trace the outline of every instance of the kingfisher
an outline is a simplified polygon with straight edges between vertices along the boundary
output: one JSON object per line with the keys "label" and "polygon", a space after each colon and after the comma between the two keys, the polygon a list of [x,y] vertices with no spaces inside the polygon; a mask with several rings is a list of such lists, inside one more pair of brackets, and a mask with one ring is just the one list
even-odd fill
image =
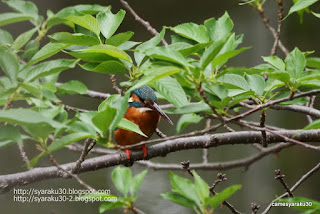
{"label": "kingfisher", "polygon": [[[140,130],[148,137],[145,137],[137,133],[119,128],[114,132],[114,136],[117,143],[122,146],[131,145],[137,144],[137,143],[148,140],[152,136],[156,129],[161,117],[165,119],[169,124],[173,125],[173,123],[170,119],[160,108],[156,103],[157,99],[156,95],[152,88],[147,85],[144,85],[136,89],[131,92],[129,100],[129,106],[124,116],[128,120],[134,123],[139,126]],[[147,158],[147,150],[145,145],[142,145],[141,147],[144,153],[144,157]],[[130,150],[125,149],[128,159],[130,159]]]}

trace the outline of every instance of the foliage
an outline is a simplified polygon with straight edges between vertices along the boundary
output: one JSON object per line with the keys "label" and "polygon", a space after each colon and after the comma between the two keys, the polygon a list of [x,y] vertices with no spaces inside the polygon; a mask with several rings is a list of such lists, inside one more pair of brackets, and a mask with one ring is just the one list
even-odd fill
{"label": "foliage", "polygon": [[[110,6],[90,5],[77,5],[65,8],[55,13],[48,10],[45,16],[40,15],[36,5],[29,1],[15,0],[7,0],[2,2],[8,5],[14,12],[0,14],[0,26],[29,21],[33,26],[15,38],[7,31],[0,28],[0,66],[3,74],[0,78],[0,104],[3,108],[0,112],[0,148],[16,143],[22,145],[26,139],[36,142],[40,153],[31,160],[28,167],[34,167],[41,157],[61,149],[70,144],[83,139],[92,138],[104,146],[112,146],[112,133],[117,127],[145,135],[137,125],[123,118],[128,106],[128,100],[131,91],[143,85],[149,85],[156,89],[161,98],[172,104],[174,108],[166,110],[166,113],[181,115],[176,128],[178,134],[189,124],[200,122],[204,118],[210,116],[233,117],[239,110],[239,102],[249,100],[258,105],[263,104],[293,95],[298,92],[305,92],[320,88],[320,57],[308,57],[313,51],[301,51],[297,46],[283,59],[276,56],[262,56],[264,63],[250,68],[228,66],[228,61],[251,47],[239,47],[245,35],[237,35],[233,30],[234,24],[227,11],[219,18],[210,18],[201,23],[183,23],[176,26],[163,27],[160,33],[147,41],[141,42],[131,41],[134,31],[118,32],[119,27],[125,17],[125,11],[121,10],[114,14]],[[60,97],[75,94],[85,95],[89,93],[88,87],[77,79],[61,84],[58,81],[60,74],[71,69],[99,73],[103,75],[118,74],[126,79],[119,85],[129,89],[122,95],[112,95],[102,102],[96,111],[68,113]],[[163,198],[192,209],[197,213],[212,213],[215,208],[242,187],[236,184],[213,196],[210,196],[209,185],[193,170],[194,182],[170,173],[172,192],[161,194]],[[115,203],[107,202],[100,205],[100,212],[120,207],[130,209],[137,198],[136,193],[147,171],[132,177],[130,169],[118,167],[112,172],[112,178],[116,188],[124,195]],[[293,0],[294,4],[285,18],[296,12],[302,20],[304,12],[311,13],[319,19],[320,15],[309,9],[317,0]],[[303,105],[309,100],[304,97],[280,103],[284,105]],[[63,24],[70,28],[70,32],[57,32],[47,35],[50,29]],[[242,2],[261,9],[266,0],[251,0]],[[320,122],[316,120],[304,129],[319,129]],[[167,35],[171,36],[168,47],[161,45],[161,41]],[[50,42],[43,44],[44,37],[49,37]]]}
{"label": "foliage", "polygon": [[168,193],[162,194],[162,197],[175,203],[189,208],[195,211],[195,213],[202,213],[204,214],[213,213],[214,209],[231,196],[235,192],[240,189],[241,189],[241,185],[234,185],[227,188],[221,192],[211,197],[208,184],[193,170],[192,173],[194,177],[194,184],[189,180],[179,176],[171,172],[170,173],[170,180],[172,191]]}
{"label": "foliage", "polygon": [[131,170],[127,168],[121,167],[117,167],[113,170],[112,175],[112,180],[117,190],[123,194],[123,197],[116,197],[118,198],[117,202],[105,202],[100,205],[99,210],[100,213],[104,213],[106,211],[117,208],[132,209],[133,207],[132,203],[138,199],[138,197],[136,194],[139,188],[142,183],[144,178],[147,173],[147,169],[138,174],[134,176],[132,176]]}
{"label": "foliage", "polygon": [[[34,27],[13,40],[9,32],[1,30],[0,65],[5,75],[0,78],[0,104],[5,107],[0,113],[0,121],[22,127],[26,136],[38,142],[42,148],[41,154],[32,160],[30,167],[34,166],[42,155],[58,150],[71,143],[87,137],[95,138],[99,142],[110,142],[113,130],[119,127],[144,135],[137,126],[122,118],[128,105],[127,101],[130,91],[145,84],[155,87],[160,95],[176,107],[166,113],[183,114],[177,125],[177,131],[180,132],[187,124],[199,122],[203,117],[194,114],[199,112],[210,113],[211,109],[208,104],[212,105],[220,115],[226,116],[230,114],[230,109],[242,100],[251,99],[260,104],[283,97],[298,90],[303,91],[319,88],[319,58],[306,58],[312,52],[302,52],[296,47],[283,61],[275,56],[262,58],[267,63],[250,68],[234,68],[225,66],[227,61],[249,48],[236,48],[241,44],[243,36],[232,33],[233,23],[227,12],[220,19],[210,18],[202,24],[186,23],[171,27],[164,27],[160,34],[143,43],[130,41],[133,31],[115,33],[125,16],[125,11],[122,10],[115,14],[111,13],[111,8],[97,5],[78,5],[63,9],[55,14],[49,10],[46,19],[38,14],[37,7],[31,2],[16,0],[9,0],[4,2],[16,12],[0,14],[0,23],[3,25],[30,20]],[[100,105],[98,111],[77,113],[72,119],[60,103],[59,97],[70,94],[87,94],[88,90],[85,84],[77,80],[73,80],[60,85],[56,84],[60,73],[75,68],[105,74],[118,74],[126,76],[127,80],[119,84],[131,87],[123,97],[112,95]],[[51,27],[64,24],[70,27],[74,32],[57,32],[49,35],[50,42],[41,47],[39,43]],[[20,131],[13,131],[2,137],[2,145],[9,141],[22,143]],[[28,108],[7,110],[12,102],[22,99],[28,104]],[[170,45],[166,47],[159,44],[168,30],[172,32]],[[209,103],[204,103],[198,91],[201,86],[209,99]],[[310,5],[302,4],[300,0],[293,7],[292,11],[300,10]],[[61,52],[73,58],[50,58]],[[289,103],[303,104],[306,99],[296,99]],[[49,145],[48,138],[53,133],[53,139]],[[267,81],[262,76],[266,74],[270,77]],[[190,103],[190,99],[199,100],[195,103]],[[130,52],[135,53],[132,59]]]}

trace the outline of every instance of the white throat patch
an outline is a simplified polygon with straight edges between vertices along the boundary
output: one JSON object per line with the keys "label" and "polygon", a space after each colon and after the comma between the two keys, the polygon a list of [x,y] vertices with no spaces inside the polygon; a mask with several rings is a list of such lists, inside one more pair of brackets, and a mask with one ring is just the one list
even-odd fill
{"label": "white throat patch", "polygon": [[142,107],[138,108],[140,113],[143,113],[149,111],[153,111],[153,109],[145,107]]}

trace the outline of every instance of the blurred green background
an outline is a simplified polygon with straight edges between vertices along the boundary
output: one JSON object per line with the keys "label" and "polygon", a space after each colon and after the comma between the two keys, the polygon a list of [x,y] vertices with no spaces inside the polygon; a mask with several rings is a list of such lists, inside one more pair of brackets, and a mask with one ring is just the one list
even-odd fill
{"label": "blurred green background", "polygon": [[[253,47],[231,60],[228,65],[237,66],[253,66],[263,62],[261,56],[268,56],[274,41],[271,34],[264,26],[256,10],[249,6],[239,6],[237,0],[219,1],[204,0],[200,1],[184,0],[165,0],[159,1],[137,0],[128,2],[140,16],[150,22],[153,27],[160,31],[162,26],[174,26],[181,23],[190,22],[201,23],[205,20],[212,17],[218,18],[227,10],[235,24],[234,30],[238,34],[245,34],[242,46],[251,46]],[[227,173],[228,180],[218,185],[216,190],[219,191],[233,184],[242,184],[243,188],[228,200],[239,210],[246,213],[251,213],[250,203],[254,202],[261,205],[261,212],[276,195],[282,194],[284,190],[280,183],[274,179],[274,170],[280,168],[282,173],[286,175],[285,179],[290,187],[305,173],[319,161],[319,153],[300,147],[296,146],[280,152],[280,156],[270,155],[255,163],[246,171],[242,168],[223,171],[197,171],[211,186],[218,172]],[[168,171],[154,170],[150,169],[138,193],[140,196],[135,205],[146,213],[187,213],[194,213],[190,210],[161,198],[160,194],[170,190],[169,175]],[[297,46],[303,51],[315,50],[314,56],[320,56],[320,20],[306,13],[303,24],[299,24],[299,17],[293,13],[283,24],[281,39],[285,46],[290,50]],[[13,202],[13,190],[3,195],[0,195],[0,213],[39,213],[48,214],[71,213],[98,213],[99,203],[68,202],[26,203]],[[59,82],[65,82],[72,79],[77,79],[85,83],[89,89],[104,92],[112,92],[111,83],[107,76],[81,70],[78,66],[75,70],[63,72],[60,76]],[[240,159],[254,154],[256,150],[250,145],[236,146],[232,145],[209,149],[209,160],[217,162]],[[65,1],[61,0],[49,1],[33,0],[42,15],[49,9],[56,12],[65,7],[77,4],[92,4],[111,5],[114,13],[123,8],[118,0],[102,1],[69,0]],[[26,170],[16,145],[0,149],[0,174],[2,175]],[[306,118],[302,115],[283,111],[279,112],[267,110],[267,124],[293,129],[303,127],[306,123]],[[111,181],[111,172],[113,168],[108,168],[83,174],[79,176],[90,185],[97,189],[110,189],[112,194],[119,195]],[[177,163],[188,160],[192,163],[201,161],[202,149],[172,153],[163,158],[156,158],[151,161],[165,163]],[[310,197],[315,200],[320,200],[320,173],[316,173],[294,192],[296,196]],[[144,41],[152,37],[145,28],[135,21],[128,12],[118,32],[135,31],[133,41]],[[77,183],[70,179],[48,180],[22,187],[23,189],[36,188],[71,188],[82,189]],[[95,111],[101,100],[93,99],[75,95],[63,97],[63,102],[70,105]],[[61,163],[72,162],[78,158],[79,154],[63,149],[55,154],[56,159]],[[3,27],[15,37],[32,27],[30,23],[24,22]],[[275,28],[277,12],[276,1],[267,1],[265,8],[267,17],[271,18],[270,22]],[[28,141],[25,145],[27,154],[30,158],[38,153],[34,143]],[[159,128],[168,135],[175,135],[175,130],[166,123],[162,121]],[[289,208],[274,208],[269,212],[272,214],[299,213]],[[134,175],[145,168],[135,163],[131,168]],[[183,131],[188,132],[205,126],[204,121],[198,125],[189,127]],[[71,30],[65,27],[61,26],[52,29],[48,34],[49,35],[56,31]],[[216,213],[230,213],[229,208],[217,208]],[[6,5],[1,4],[0,13],[11,11]],[[38,164],[42,166],[51,166],[48,160],[44,159]],[[179,175],[190,178],[187,172],[178,171]],[[313,5],[314,12],[320,12],[320,5]],[[288,11],[290,1],[284,1],[285,11]],[[251,120],[258,120],[259,114],[251,115]],[[124,213],[120,209],[108,213]],[[171,116],[175,123],[179,116]],[[278,51],[280,57],[284,56]],[[48,40],[44,39],[42,44]],[[315,107],[319,106],[319,101]]]}

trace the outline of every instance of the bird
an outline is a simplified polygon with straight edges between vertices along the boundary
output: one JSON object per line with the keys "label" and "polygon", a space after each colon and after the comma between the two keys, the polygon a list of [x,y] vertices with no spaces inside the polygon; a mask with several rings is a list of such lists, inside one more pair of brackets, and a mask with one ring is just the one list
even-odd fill
{"label": "bird", "polygon": [[[169,124],[173,125],[173,123],[170,119],[160,108],[156,102],[157,98],[155,93],[152,88],[147,85],[144,85],[140,87],[131,91],[129,101],[129,106],[124,116],[124,118],[138,125],[140,129],[147,137],[141,135],[135,132],[118,128],[114,131],[114,137],[117,144],[121,146],[134,145],[143,141],[150,139],[157,127],[161,117],[165,119]],[[145,145],[141,146],[144,154],[144,158],[148,157],[147,156],[147,150]],[[127,149],[125,151],[129,160],[130,160],[131,151]]]}

